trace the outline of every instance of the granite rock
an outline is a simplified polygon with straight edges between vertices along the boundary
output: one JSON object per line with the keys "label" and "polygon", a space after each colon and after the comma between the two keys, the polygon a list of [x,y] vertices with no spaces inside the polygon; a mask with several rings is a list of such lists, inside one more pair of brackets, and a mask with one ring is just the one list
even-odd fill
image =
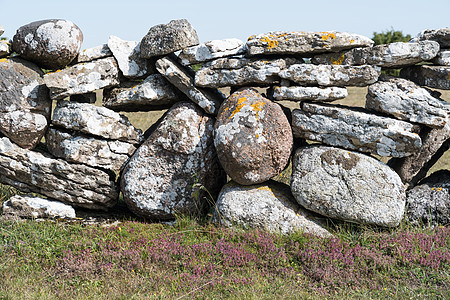
{"label": "granite rock", "polygon": [[15,195],[3,203],[3,216],[13,216],[21,218],[30,218],[34,219],[51,218],[59,218],[72,219],[76,218],[75,210],[69,205],[56,201],[49,200],[38,197],[35,197],[31,195]]}
{"label": "granite rock", "polygon": [[215,40],[209,41],[205,43],[195,46],[184,48],[178,56],[182,65],[189,65],[201,63],[212,60],[225,57],[240,55],[244,54],[246,51],[246,45],[242,41],[238,39],[232,38],[233,39]]}

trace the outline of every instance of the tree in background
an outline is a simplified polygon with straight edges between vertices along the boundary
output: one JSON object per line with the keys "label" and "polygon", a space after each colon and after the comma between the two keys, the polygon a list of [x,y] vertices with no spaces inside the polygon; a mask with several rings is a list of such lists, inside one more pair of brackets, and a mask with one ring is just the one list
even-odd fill
{"label": "tree in background", "polygon": [[392,28],[389,30],[387,30],[380,33],[374,32],[373,35],[372,40],[376,43],[373,45],[390,44],[388,43],[401,42],[408,42],[411,38],[411,34],[403,35],[402,31],[397,31]]}

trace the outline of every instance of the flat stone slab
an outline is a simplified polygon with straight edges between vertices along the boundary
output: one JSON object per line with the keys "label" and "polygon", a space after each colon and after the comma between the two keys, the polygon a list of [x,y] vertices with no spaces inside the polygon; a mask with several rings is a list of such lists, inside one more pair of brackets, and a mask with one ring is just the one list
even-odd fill
{"label": "flat stone slab", "polygon": [[301,61],[293,58],[281,59],[274,59],[270,60],[264,59],[228,58],[221,58],[206,64],[199,70],[195,74],[195,85],[201,87],[206,87],[217,88],[229,86],[261,85],[266,86],[280,81],[279,72],[293,64],[299,63]]}
{"label": "flat stone slab", "polygon": [[77,133],[70,133],[55,128],[51,128],[47,131],[46,138],[46,144],[49,152],[56,157],[61,158],[69,162],[74,163],[85,164],[92,167],[98,167],[115,171],[120,171],[122,167],[132,155],[136,149],[134,145],[125,142],[99,139],[90,137]]}
{"label": "flat stone slab", "polygon": [[119,84],[119,70],[116,62],[113,57],[109,57],[90,62],[78,64],[68,68],[54,72],[45,74],[44,79],[46,85],[50,90],[51,99],[58,100],[74,94],[82,94],[94,91],[98,89],[106,88],[115,86]]}
{"label": "flat stone slab", "polygon": [[329,31],[327,32],[299,32],[273,31],[268,33],[255,35],[248,38],[247,45],[249,55],[269,54],[287,54],[302,55],[327,52],[334,52],[350,48],[372,46],[374,42],[367,37],[361,35],[344,32]]}
{"label": "flat stone slab", "polygon": [[142,142],[143,138],[142,131],[131,125],[127,118],[105,107],[99,107],[92,104],[84,103],[78,103],[66,101],[58,101],[53,113],[52,125],[53,125],[107,139],[118,140],[134,144],[138,144]]}
{"label": "flat stone slab", "polygon": [[432,61],[434,64],[446,66],[450,66],[450,50],[442,50],[444,51],[440,51],[438,54]]}
{"label": "flat stone slab", "polygon": [[232,56],[239,55],[246,53],[246,46],[241,40],[234,38],[229,39],[219,40],[214,40],[195,46],[184,48],[178,57],[182,65],[189,65],[201,63],[208,61],[213,60],[220,58]]}
{"label": "flat stone slab", "polygon": [[339,87],[346,86],[366,86],[374,83],[377,81],[380,74],[380,68],[368,65],[360,66],[338,65],[324,65],[302,64],[294,64],[279,73],[280,78],[288,79],[301,85],[337,86]]}
{"label": "flat stone slab", "polygon": [[111,51],[116,59],[118,63],[119,68],[124,76],[128,78],[139,78],[143,77],[148,74],[150,70],[149,66],[149,61],[141,57],[140,47],[140,43],[135,41],[126,41],[119,38],[115,36],[110,36],[108,40],[108,46]]}
{"label": "flat stone slab", "polygon": [[357,48],[346,51],[335,53],[317,55],[311,59],[313,64],[342,65],[374,65],[387,68],[397,68],[416,64],[424,61],[428,61],[436,57],[439,51],[440,47],[438,43],[433,41],[424,41],[415,43],[409,42],[408,43],[400,42],[374,46],[375,47]]}
{"label": "flat stone slab", "polygon": [[11,47],[9,42],[5,40],[1,40],[0,43],[0,58],[6,57],[10,55],[11,51]]}
{"label": "flat stone slab", "polygon": [[208,113],[214,115],[216,115],[219,108],[225,97],[223,94],[216,89],[200,88],[194,86],[194,72],[181,65],[173,59],[168,57],[164,57],[156,61],[156,67],[159,73],[160,73],[172,84],[187,96],[190,100],[198,105]]}
{"label": "flat stone slab", "polygon": [[88,62],[98,59],[109,57],[113,56],[113,54],[108,46],[108,44],[103,44],[98,46],[80,51],[78,55],[72,63],[73,64]]}
{"label": "flat stone slab", "polygon": [[58,201],[54,201],[28,195],[15,195],[3,203],[3,216],[13,216],[21,218],[39,219],[46,218],[58,218],[73,219],[77,217],[74,209],[71,206]]}
{"label": "flat stone slab", "polygon": [[273,181],[269,181],[260,185],[243,186],[231,181],[223,187],[216,203],[213,218],[213,222],[230,227],[237,225],[246,228],[255,228],[275,233],[287,234],[299,231],[323,237],[332,237],[331,233],[307,217],[308,212],[302,208],[297,204],[290,191],[290,186]]}
{"label": "flat stone slab", "polygon": [[118,189],[115,183],[114,178],[110,173],[94,168],[79,164],[71,164],[61,159],[55,159],[41,153],[24,149],[14,144],[8,138],[4,137],[0,139],[0,182],[4,184],[10,185],[23,192],[34,192],[62,202],[71,205],[91,209],[105,210],[115,205],[118,199]]}
{"label": "flat stone slab", "polygon": [[273,92],[272,97],[276,100],[305,101],[306,100],[329,102],[340,99],[346,98],[348,95],[347,89],[339,87],[328,87],[324,88],[316,87],[290,86],[277,86],[273,88]]}
{"label": "flat stone slab", "polygon": [[450,89],[450,66],[439,66],[422,65],[418,66],[414,66],[405,68],[401,70],[400,75],[402,77],[410,80],[421,86],[425,86],[439,89],[448,90]]}
{"label": "flat stone slab", "polygon": [[436,128],[441,128],[446,124],[450,111],[450,104],[434,97],[425,89],[418,86],[413,82],[400,78],[382,76],[381,81],[369,86],[366,101],[366,108],[391,115],[398,119],[421,124]]}
{"label": "flat stone slab", "polygon": [[298,203],[307,209],[326,216],[352,222],[390,227],[398,226],[403,217],[405,206],[405,192],[401,181],[397,174],[386,165],[374,158],[360,153],[337,148],[314,145],[297,149],[293,159],[293,170],[291,178],[291,187],[292,193]]}
{"label": "flat stone slab", "polygon": [[402,121],[380,116],[374,115],[369,112],[362,109],[339,106],[334,106],[323,104],[301,102],[301,106],[302,110],[295,109],[292,113],[292,128],[295,137],[321,142],[328,145],[342,147],[347,149],[376,154],[380,156],[405,157],[416,153],[422,145],[419,135],[414,133],[415,128],[412,124]]}
{"label": "flat stone slab", "polygon": [[186,98],[187,97],[183,94],[171,84],[160,74],[151,74],[143,82],[128,82],[122,83],[117,87],[110,89],[105,89],[103,95],[103,106],[116,111],[134,111],[157,110],[167,108],[173,105],[173,104]]}
{"label": "flat stone slab", "polygon": [[426,40],[435,41],[439,43],[442,49],[449,48],[450,48],[450,28],[444,28],[440,29],[434,29],[432,30],[428,29],[421,32],[414,38],[413,37],[412,41],[424,41]]}

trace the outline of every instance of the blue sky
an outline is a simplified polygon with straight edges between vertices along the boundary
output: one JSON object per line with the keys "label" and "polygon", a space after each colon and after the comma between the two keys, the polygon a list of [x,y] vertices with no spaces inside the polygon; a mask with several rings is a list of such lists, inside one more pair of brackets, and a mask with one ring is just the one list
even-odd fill
{"label": "blue sky", "polygon": [[80,27],[84,35],[83,49],[92,47],[105,43],[112,34],[126,40],[140,41],[151,26],[166,23],[173,19],[186,18],[195,28],[202,43],[212,39],[237,38],[245,40],[251,35],[276,30],[301,31],[321,31],[332,30],[353,32],[371,37],[374,31],[380,32],[392,28],[414,36],[422,30],[427,29],[450,27],[450,0],[414,0],[404,1],[389,0],[367,1],[340,0],[332,1],[317,0],[301,1],[268,1],[264,0],[256,1],[233,0],[185,1],[174,0],[158,1],[115,0],[107,1],[84,0],[72,1],[23,1],[13,1],[1,0],[2,15],[0,23],[5,29],[4,36],[11,38],[19,27],[33,21],[52,18],[69,19]]}

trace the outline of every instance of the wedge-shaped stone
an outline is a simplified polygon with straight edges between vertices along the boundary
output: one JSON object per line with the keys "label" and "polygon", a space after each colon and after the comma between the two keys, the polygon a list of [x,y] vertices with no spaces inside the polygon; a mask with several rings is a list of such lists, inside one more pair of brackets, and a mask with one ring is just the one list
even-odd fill
{"label": "wedge-shaped stone", "polygon": [[150,70],[149,66],[149,61],[141,57],[140,52],[140,43],[135,41],[126,41],[119,38],[115,36],[110,36],[108,40],[108,47],[112,52],[118,63],[119,68],[123,75],[128,78],[139,78],[145,76]]}
{"label": "wedge-shaped stone", "polygon": [[332,52],[359,47],[372,46],[374,42],[367,37],[361,35],[344,32],[328,31],[330,32],[297,32],[276,31],[263,34],[253,35],[247,40],[248,55],[269,54],[294,54],[299,55],[328,52]]}
{"label": "wedge-shaped stone", "polygon": [[204,64],[206,65],[195,73],[195,85],[202,87],[212,87],[216,88],[230,86],[261,85],[269,85],[280,81],[278,74],[280,71],[292,65],[301,62],[299,60],[290,58],[286,59],[263,60],[257,59],[233,58],[223,58]]}
{"label": "wedge-shaped stone", "polygon": [[293,161],[293,170],[291,178],[291,187],[292,193],[298,203],[307,209],[326,216],[352,222],[391,227],[398,226],[402,219],[405,208],[405,192],[399,176],[385,164],[372,157],[359,153],[331,147],[319,146],[309,146],[297,149]]}
{"label": "wedge-shaped stone", "polygon": [[107,44],[103,44],[92,48],[82,50],[75,59],[72,63],[73,64],[88,62],[98,59],[114,56]]}
{"label": "wedge-shaped stone", "polygon": [[3,203],[3,209],[2,216],[12,216],[22,218],[31,218],[35,219],[48,218],[63,218],[72,219],[76,217],[75,210],[71,206],[58,201],[54,201],[28,195],[15,195]]}
{"label": "wedge-shaped stone", "polygon": [[44,75],[44,79],[45,83],[50,90],[50,95],[52,99],[58,100],[74,94],[82,94],[94,91],[98,89],[116,86],[119,84],[119,70],[116,62],[113,57],[111,57],[84,63],[78,64],[63,70],[58,71]]}
{"label": "wedge-shaped stone", "polygon": [[301,101],[308,100],[321,101],[328,102],[344,98],[348,96],[347,89],[338,87],[329,87],[325,88],[315,87],[289,86],[291,87],[281,86],[276,86],[273,90],[273,98],[276,100],[280,100]]}
{"label": "wedge-shaped stone", "polygon": [[246,46],[242,41],[238,39],[232,38],[233,39],[215,40],[210,41],[196,46],[190,47],[183,49],[179,56],[180,61],[184,65],[190,65],[204,62],[224,57],[239,55],[246,53]]}
{"label": "wedge-shaped stone", "polygon": [[414,82],[419,85],[426,86],[439,89],[450,90],[450,66],[439,66],[421,65],[419,66],[414,66],[402,69],[400,73],[401,77],[408,79]]}
{"label": "wedge-shaped stone", "polygon": [[114,181],[114,175],[101,170],[79,164],[72,164],[60,159],[55,159],[41,153],[24,149],[14,144],[8,138],[4,137],[0,139],[0,182],[4,184],[10,185],[23,192],[34,192],[57,200],[70,205],[91,209],[99,209],[104,210],[115,205],[118,199],[118,190]]}
{"label": "wedge-shaped stone", "polygon": [[143,139],[142,131],[133,127],[126,117],[119,114],[105,107],[99,107],[92,104],[84,103],[77,103],[66,101],[58,101],[57,105],[54,110],[52,124],[68,129],[73,130],[107,139],[118,140],[134,144],[139,144]]}
{"label": "wedge-shaped stone", "polygon": [[335,53],[317,55],[312,59],[312,63],[317,64],[340,65],[374,65],[382,67],[395,68],[413,65],[417,63],[433,59],[438,53],[440,48],[438,42],[428,41],[422,41],[424,42],[412,43],[408,43],[400,42],[364,48],[357,48],[347,51]]}
{"label": "wedge-shaped stone", "polygon": [[46,135],[46,144],[49,152],[56,157],[61,158],[72,163],[80,163],[94,167],[98,167],[115,171],[119,171],[127,160],[130,158],[136,149],[134,145],[125,142],[99,139],[90,137],[80,134],[67,132],[54,128],[50,128]]}
{"label": "wedge-shaped stone", "polygon": [[194,72],[186,67],[183,66],[170,57],[165,57],[157,60],[156,65],[157,70],[172,84],[187,96],[190,100],[198,105],[208,113],[211,114],[216,115],[219,108],[225,97],[221,92],[216,89],[204,88],[198,88],[194,86]]}
{"label": "wedge-shaped stone", "polygon": [[411,155],[418,151],[422,145],[419,135],[413,133],[415,127],[411,124],[406,122],[384,117],[374,115],[369,112],[362,109],[347,107],[301,102],[302,110],[295,109],[292,114],[292,125],[294,136],[320,142],[329,145],[342,147],[347,149],[376,154],[382,156],[402,157]]}
{"label": "wedge-shaped stone", "polygon": [[278,182],[272,181],[257,185],[245,186],[240,185],[231,181],[223,187],[216,203],[213,218],[213,222],[230,227],[237,225],[247,228],[256,228],[270,232],[276,233],[287,234],[299,231],[323,237],[331,237],[332,235],[327,230],[316,223],[308,217],[309,212],[300,207],[296,202],[291,193],[289,186]]}
{"label": "wedge-shaped stone", "polygon": [[103,106],[116,111],[133,111],[156,110],[168,108],[176,102],[181,101],[187,97],[172,85],[160,74],[151,74],[142,82],[129,82],[121,83],[118,87],[104,90],[103,99]]}
{"label": "wedge-shaped stone", "polygon": [[381,81],[369,86],[366,101],[366,108],[391,115],[398,119],[423,124],[432,127],[442,127],[446,124],[448,116],[450,112],[450,104],[435,98],[425,89],[418,86],[412,82],[401,78],[388,77],[382,76]]}
{"label": "wedge-shaped stone", "polygon": [[438,29],[430,30],[430,29],[422,31],[416,37],[411,40],[413,41],[423,41],[428,40],[435,41],[439,43],[442,49],[449,48],[450,48],[450,28],[441,28],[443,29]]}
{"label": "wedge-shaped stone", "polygon": [[450,50],[443,50],[445,51],[440,51],[436,57],[432,60],[433,63],[439,65],[450,66]]}
{"label": "wedge-shaped stone", "polygon": [[279,77],[293,81],[301,85],[337,86],[365,86],[376,82],[380,74],[380,68],[368,65],[360,66],[338,65],[324,65],[302,64],[294,64],[279,73]]}

